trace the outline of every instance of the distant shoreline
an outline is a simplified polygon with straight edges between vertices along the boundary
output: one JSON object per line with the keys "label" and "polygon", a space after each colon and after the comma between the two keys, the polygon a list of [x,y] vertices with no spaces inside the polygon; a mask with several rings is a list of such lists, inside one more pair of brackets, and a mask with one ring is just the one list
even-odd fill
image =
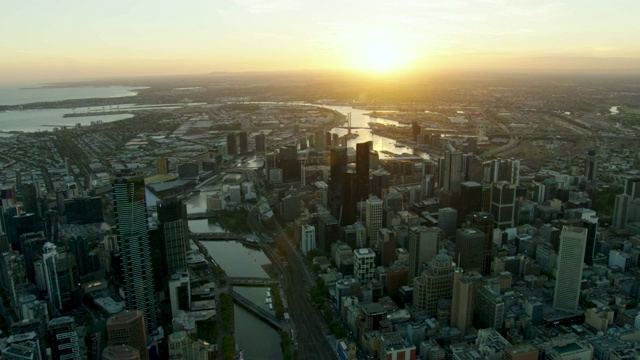
{"label": "distant shoreline", "polygon": [[[97,84],[87,85],[76,85],[63,83],[59,84],[53,83],[55,84],[44,84],[39,86],[33,87],[22,87],[17,89],[22,90],[36,90],[47,89],[70,88],[91,88],[118,87],[129,87],[129,85],[118,85],[114,84],[108,85],[101,85]],[[144,86],[136,85],[127,91],[139,91],[151,88],[148,86]]]}

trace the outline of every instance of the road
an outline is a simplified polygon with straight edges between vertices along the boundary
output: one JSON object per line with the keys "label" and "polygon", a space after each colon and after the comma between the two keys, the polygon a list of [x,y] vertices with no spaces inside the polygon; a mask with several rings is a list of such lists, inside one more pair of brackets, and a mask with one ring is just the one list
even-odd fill
{"label": "road", "polygon": [[[295,351],[296,359],[310,360],[325,359],[337,359],[332,348],[326,340],[325,335],[329,333],[327,326],[317,310],[310,304],[309,291],[304,284],[312,284],[312,278],[303,262],[287,238],[283,230],[277,225],[278,229],[274,238],[277,245],[284,250],[287,261],[291,268],[291,272],[280,263],[275,264],[281,269],[284,279],[290,316],[295,329],[297,346]],[[253,209],[249,215],[249,224],[257,234],[263,233],[258,230],[262,227],[259,223],[257,210]],[[265,246],[265,251],[270,258],[277,259],[277,257],[269,247]]]}
{"label": "road", "polygon": [[336,359],[332,349],[324,337],[328,332],[326,323],[317,310],[309,302],[309,292],[304,284],[309,284],[306,274],[307,269],[284,234],[280,232],[275,240],[279,247],[284,249],[286,257],[291,267],[291,272],[285,270],[285,280],[287,284],[287,297],[291,316],[298,334],[298,344],[297,359]]}

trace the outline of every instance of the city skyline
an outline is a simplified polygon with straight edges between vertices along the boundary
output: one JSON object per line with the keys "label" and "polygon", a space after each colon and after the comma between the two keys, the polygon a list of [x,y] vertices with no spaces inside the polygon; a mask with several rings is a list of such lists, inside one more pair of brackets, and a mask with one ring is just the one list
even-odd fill
{"label": "city skyline", "polygon": [[509,2],[498,0],[468,1],[461,0],[374,2],[361,1],[310,3],[288,0],[243,0],[212,2],[193,0],[186,4],[139,1],[134,4],[117,1],[106,4],[71,0],[60,3],[7,1],[0,19],[0,45],[5,50],[0,65],[0,83],[101,79],[117,76],[141,76],[219,72],[318,70],[354,71],[369,74],[391,74],[456,70],[597,72],[638,72],[637,60],[640,56],[640,46],[634,44],[634,14],[640,5],[630,1],[619,2],[615,7],[599,2],[586,4],[576,1]]}

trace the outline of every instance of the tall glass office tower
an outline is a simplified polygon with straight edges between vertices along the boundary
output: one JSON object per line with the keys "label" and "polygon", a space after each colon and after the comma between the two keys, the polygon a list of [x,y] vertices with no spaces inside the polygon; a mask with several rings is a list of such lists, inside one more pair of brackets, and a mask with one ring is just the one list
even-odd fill
{"label": "tall glass office tower", "polygon": [[151,259],[151,252],[148,231],[147,212],[144,182],[143,178],[121,178],[114,181],[113,186],[113,196],[116,221],[116,231],[122,266],[122,277],[124,281],[125,302],[127,310],[139,310],[143,313],[148,334],[152,334],[156,330],[157,320],[157,310],[154,292],[154,277]]}

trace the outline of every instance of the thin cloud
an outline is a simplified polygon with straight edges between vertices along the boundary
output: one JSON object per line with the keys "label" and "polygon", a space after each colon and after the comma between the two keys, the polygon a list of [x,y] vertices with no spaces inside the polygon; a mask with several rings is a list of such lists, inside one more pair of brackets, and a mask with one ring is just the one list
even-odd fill
{"label": "thin cloud", "polygon": [[301,4],[295,0],[235,0],[233,1],[248,9],[249,12],[254,13],[266,13],[277,12],[290,11],[295,9]]}

